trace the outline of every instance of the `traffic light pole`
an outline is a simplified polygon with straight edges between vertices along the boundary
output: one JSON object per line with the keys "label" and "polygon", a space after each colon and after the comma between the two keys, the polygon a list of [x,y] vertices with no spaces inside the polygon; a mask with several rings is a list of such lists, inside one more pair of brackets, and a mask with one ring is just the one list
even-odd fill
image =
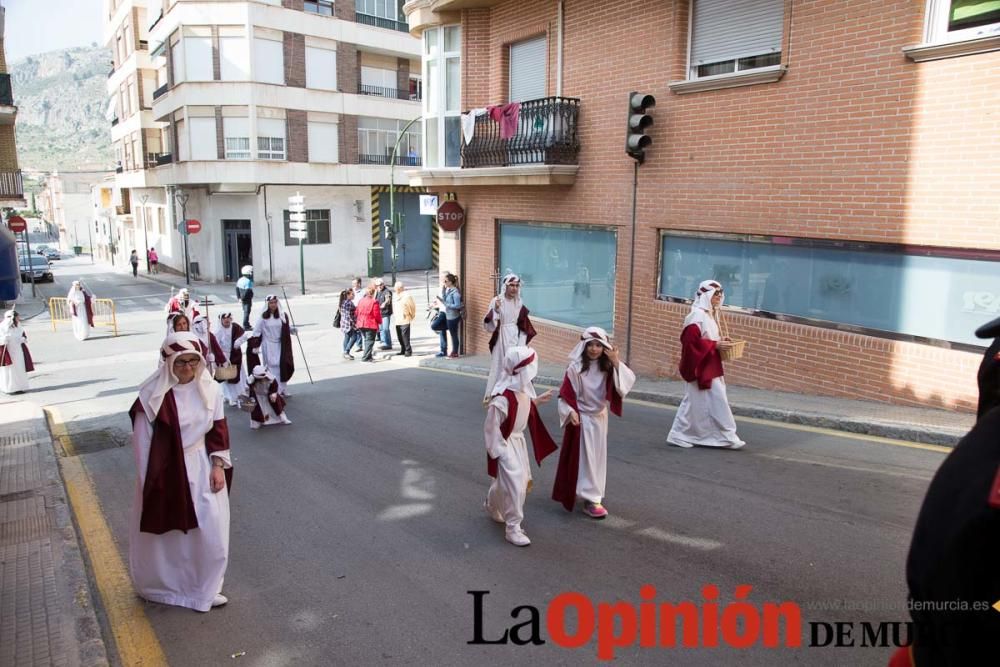
{"label": "traffic light pole", "polygon": [[637,194],[637,182],[639,162],[634,160],[633,195],[632,204],[631,227],[630,261],[629,266],[629,281],[627,317],[628,319],[625,358],[625,363],[630,366],[632,364],[630,356],[632,333],[632,315],[634,280],[636,230]]}
{"label": "traffic light pole", "polygon": [[186,203],[190,196],[184,191],[175,192],[175,197],[181,206],[181,221],[178,229],[181,233],[183,237],[184,260],[185,276],[186,285],[190,286],[189,256],[188,251],[188,238],[189,234],[187,229],[186,208]]}
{"label": "traffic light pole", "polygon": [[394,177],[394,167],[400,141],[407,131],[416,121],[421,120],[422,116],[418,116],[407,123],[400,132],[394,145],[390,160],[390,223],[393,233],[390,239],[392,252],[392,283],[395,284],[397,276],[396,270],[397,268],[396,259],[397,241],[401,226],[396,217],[394,203],[395,190]]}

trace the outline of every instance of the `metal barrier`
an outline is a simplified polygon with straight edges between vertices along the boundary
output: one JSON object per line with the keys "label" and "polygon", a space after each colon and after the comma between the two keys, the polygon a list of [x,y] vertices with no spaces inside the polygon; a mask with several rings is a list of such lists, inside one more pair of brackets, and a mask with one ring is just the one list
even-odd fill
{"label": "metal barrier", "polygon": [[[94,327],[111,327],[115,336],[118,336],[118,331],[115,306],[113,299],[92,299],[91,303],[93,310]],[[49,310],[53,331],[57,331],[57,322],[63,322],[70,323],[72,319],[72,310],[66,298],[62,297],[51,297],[49,301]]]}

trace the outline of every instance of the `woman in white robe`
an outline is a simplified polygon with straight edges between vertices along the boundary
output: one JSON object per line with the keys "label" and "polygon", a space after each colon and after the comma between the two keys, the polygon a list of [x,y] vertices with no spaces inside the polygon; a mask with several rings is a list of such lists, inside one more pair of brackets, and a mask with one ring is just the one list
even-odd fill
{"label": "woman in white robe", "polygon": [[529,345],[536,333],[528,316],[528,310],[523,304],[520,293],[521,283],[518,275],[510,273],[504,276],[502,283],[504,289],[503,294],[493,298],[483,320],[484,331],[491,335],[490,342],[491,363],[484,396],[484,404],[490,400],[494,393],[494,385],[503,372],[503,365],[507,352],[514,347]]}
{"label": "woman in white robe", "polygon": [[[228,562],[230,513],[227,477],[232,466],[221,392],[206,370],[199,340],[189,332],[168,334],[161,348],[164,364],[140,386],[139,396],[131,410],[134,431],[132,437],[137,473],[129,546],[129,559],[132,581],[139,596],[149,601],[185,607],[204,612],[229,601],[220,593]],[[175,438],[176,429],[180,434],[180,443]]]}
{"label": "woman in white robe", "polygon": [[28,372],[33,369],[30,358],[26,353],[26,343],[27,337],[17,312],[13,310],[7,310],[0,324],[0,392],[7,394],[14,394],[27,391],[29,387]]}
{"label": "woman in white robe", "polygon": [[276,295],[267,295],[263,312],[255,323],[252,331],[245,333],[240,342],[245,342],[252,337],[259,337],[261,341],[259,352],[260,360],[278,381],[278,393],[283,397],[288,397],[287,384],[294,370],[294,366],[290,336],[296,334],[297,328],[291,325],[287,314],[281,310],[279,301]]}
{"label": "woman in white robe", "polygon": [[74,281],[66,299],[69,305],[74,336],[78,341],[83,341],[89,338],[93,319],[92,302],[93,298],[82,285],[80,280]]}
{"label": "woman in white robe", "polygon": [[589,327],[582,333],[580,341],[569,356],[570,360],[559,395],[558,408],[561,426],[564,430],[564,438],[552,497],[571,511],[578,497],[584,500],[583,512],[592,518],[603,519],[609,514],[602,504],[605,495],[607,466],[608,410],[621,417],[622,400],[635,384],[635,374],[621,361],[606,332],[601,327]]}
{"label": "woman in white robe", "polygon": [[247,378],[245,366],[242,362],[242,352],[238,344],[234,346],[240,339],[245,332],[241,326],[233,322],[231,313],[219,313],[214,334],[218,344],[223,353],[223,359],[239,368],[238,377],[233,381],[222,381],[220,385],[225,399],[229,405],[235,407],[239,405],[239,397],[245,390]]}
{"label": "woman in white robe", "polygon": [[732,343],[721,336],[715,313],[720,309],[724,298],[723,287],[716,281],[708,280],[701,283],[695,296],[690,313],[685,319],[681,336],[682,350],[680,372],[686,383],[684,396],[677,410],[667,441],[671,445],[686,448],[697,446],[739,449],[746,444],[736,433],[736,424],[728,400],[720,351]]}

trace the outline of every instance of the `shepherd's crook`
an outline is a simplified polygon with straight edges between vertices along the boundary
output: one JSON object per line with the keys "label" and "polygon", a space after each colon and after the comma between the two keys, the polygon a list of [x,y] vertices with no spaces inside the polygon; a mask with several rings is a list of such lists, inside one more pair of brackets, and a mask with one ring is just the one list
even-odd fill
{"label": "shepherd's crook", "polygon": [[[295,335],[300,347],[300,352],[312,385],[314,383],[308,364],[300,338],[296,330]],[[295,326],[294,317],[291,311],[286,293],[284,287],[282,287],[282,291],[285,301],[287,311],[293,327]]]}

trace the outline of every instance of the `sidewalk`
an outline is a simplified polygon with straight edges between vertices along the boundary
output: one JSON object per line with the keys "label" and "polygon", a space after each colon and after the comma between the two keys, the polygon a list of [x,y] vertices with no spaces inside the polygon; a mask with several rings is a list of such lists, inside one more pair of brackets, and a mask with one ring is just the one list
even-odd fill
{"label": "sidewalk", "polygon": [[[976,415],[935,409],[899,406],[856,400],[771,391],[730,385],[726,388],[734,415],[824,428],[936,445],[954,446],[971,428]],[[628,398],[678,406],[684,394],[684,383],[679,380],[639,377]],[[421,360],[420,366],[466,372],[487,377],[491,360],[485,354],[457,359],[431,358]],[[557,387],[561,384],[565,369],[563,364],[541,363],[535,383]]]}
{"label": "sidewalk", "polygon": [[45,415],[37,405],[28,401],[5,400],[0,403],[0,665],[15,667],[34,665],[63,665],[69,667],[93,667],[109,665],[77,533],[71,515]]}

